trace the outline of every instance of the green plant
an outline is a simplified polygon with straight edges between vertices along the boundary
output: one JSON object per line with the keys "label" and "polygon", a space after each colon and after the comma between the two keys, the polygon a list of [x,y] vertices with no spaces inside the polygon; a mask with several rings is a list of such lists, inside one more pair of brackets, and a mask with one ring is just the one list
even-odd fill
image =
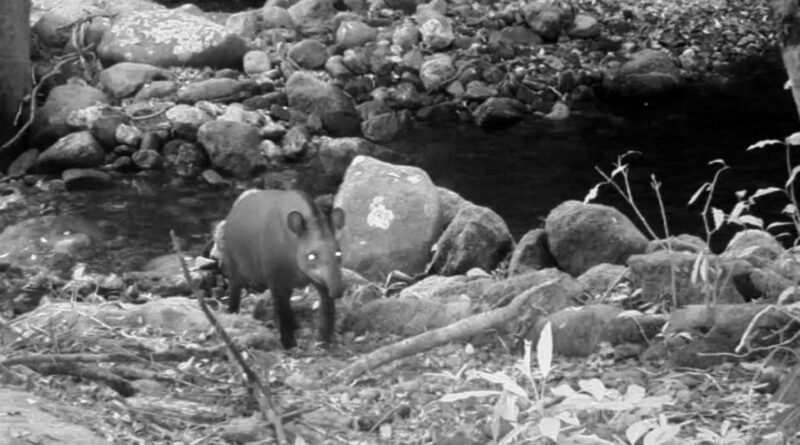
{"label": "green plant", "polygon": [[[620,413],[626,413],[641,418],[646,418],[673,401],[667,396],[647,397],[643,388],[630,384],[625,394],[607,388],[597,379],[578,380],[578,391],[565,384],[549,389],[548,379],[552,372],[552,331],[549,321],[542,329],[536,350],[537,372],[532,365],[531,343],[526,341],[524,357],[517,363],[513,373],[496,372],[492,373],[470,370],[465,372],[466,381],[481,380],[500,388],[456,392],[439,398],[439,403],[454,403],[474,398],[495,398],[492,409],[490,428],[494,441],[499,445],[536,443],[543,438],[559,444],[562,438],[572,443],[612,444],[612,442],[586,431],[589,427],[582,425],[579,416],[600,416],[604,425],[615,419],[620,420]],[[681,427],[669,429],[666,418],[657,421],[653,420],[647,428],[641,425],[635,430],[625,432],[628,437],[637,437],[629,444],[634,445],[638,439],[649,434],[651,438],[642,443],[650,445],[671,443],[665,439],[674,439]],[[504,423],[511,426],[505,433],[501,428]],[[671,436],[664,432],[675,431]]]}
{"label": "green plant", "polygon": [[[597,198],[600,187],[604,185],[611,185],[628,204],[652,239],[658,239],[659,237],[643,215],[636,203],[629,180],[629,165],[623,162],[627,156],[641,154],[637,151],[629,151],[617,157],[618,158],[611,173],[607,174],[595,165],[595,170],[603,177],[605,181],[597,184],[591,189],[584,199],[584,203],[590,202]],[[661,184],[654,175],[650,175],[650,185],[655,193],[660,212],[664,234],[668,250],[673,251],[668,221],[661,193]],[[676,274],[674,262],[670,262],[670,289],[673,307],[677,307],[677,295]]]}

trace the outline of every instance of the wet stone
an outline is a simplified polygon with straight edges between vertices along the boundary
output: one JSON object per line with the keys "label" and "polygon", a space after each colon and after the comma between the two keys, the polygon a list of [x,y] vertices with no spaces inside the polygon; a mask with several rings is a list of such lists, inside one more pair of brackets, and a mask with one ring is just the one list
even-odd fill
{"label": "wet stone", "polygon": [[67,191],[88,190],[101,190],[105,189],[111,184],[112,180],[110,175],[101,171],[93,169],[87,169],[75,168],[62,171],[62,178],[65,187]]}
{"label": "wet stone", "polygon": [[136,166],[144,170],[153,170],[160,169],[163,165],[163,157],[156,151],[147,149],[145,150],[139,150],[133,154],[132,159]]}

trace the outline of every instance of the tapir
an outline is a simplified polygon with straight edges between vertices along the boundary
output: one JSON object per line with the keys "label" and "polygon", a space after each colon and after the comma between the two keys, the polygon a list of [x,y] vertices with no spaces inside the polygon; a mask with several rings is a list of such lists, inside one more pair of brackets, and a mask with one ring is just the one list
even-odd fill
{"label": "tapir", "polygon": [[280,331],[281,344],[287,349],[296,346],[294,331],[297,326],[290,302],[293,289],[313,285],[320,295],[320,320],[318,334],[321,341],[331,343],[334,331],[335,315],[335,299],[342,297],[343,289],[341,265],[342,255],[335,233],[344,226],[345,215],[341,208],[334,208],[327,214],[305,193],[293,190],[248,190],[241,194],[234,203],[225,221],[222,236],[222,269],[230,284],[229,312],[239,312],[241,292],[245,286],[250,285],[256,290],[270,289],[273,301],[275,318]]}

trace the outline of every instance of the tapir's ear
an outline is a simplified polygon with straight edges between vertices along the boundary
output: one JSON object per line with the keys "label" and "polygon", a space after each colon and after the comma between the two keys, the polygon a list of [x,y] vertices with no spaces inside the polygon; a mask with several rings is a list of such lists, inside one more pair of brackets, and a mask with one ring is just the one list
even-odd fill
{"label": "tapir's ear", "polygon": [[344,227],[345,221],[345,214],[342,209],[337,207],[332,210],[331,215],[331,221],[333,226],[335,230],[340,230]]}
{"label": "tapir's ear", "polygon": [[291,211],[287,217],[287,223],[288,227],[292,232],[298,236],[305,234],[307,228],[305,219],[301,213],[297,211]]}

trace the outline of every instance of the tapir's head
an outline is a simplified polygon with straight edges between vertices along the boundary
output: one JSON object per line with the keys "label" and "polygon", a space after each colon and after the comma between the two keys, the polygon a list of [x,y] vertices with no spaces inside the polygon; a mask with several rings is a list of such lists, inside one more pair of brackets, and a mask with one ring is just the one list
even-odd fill
{"label": "tapir's head", "polygon": [[325,289],[329,297],[336,299],[342,297],[343,293],[342,273],[341,269],[342,253],[335,235],[344,226],[345,214],[341,208],[333,208],[329,215],[324,214],[318,207],[312,206],[313,214],[305,217],[300,211],[291,211],[287,217],[288,228],[297,236],[297,264],[302,273],[310,279],[312,283]]}

